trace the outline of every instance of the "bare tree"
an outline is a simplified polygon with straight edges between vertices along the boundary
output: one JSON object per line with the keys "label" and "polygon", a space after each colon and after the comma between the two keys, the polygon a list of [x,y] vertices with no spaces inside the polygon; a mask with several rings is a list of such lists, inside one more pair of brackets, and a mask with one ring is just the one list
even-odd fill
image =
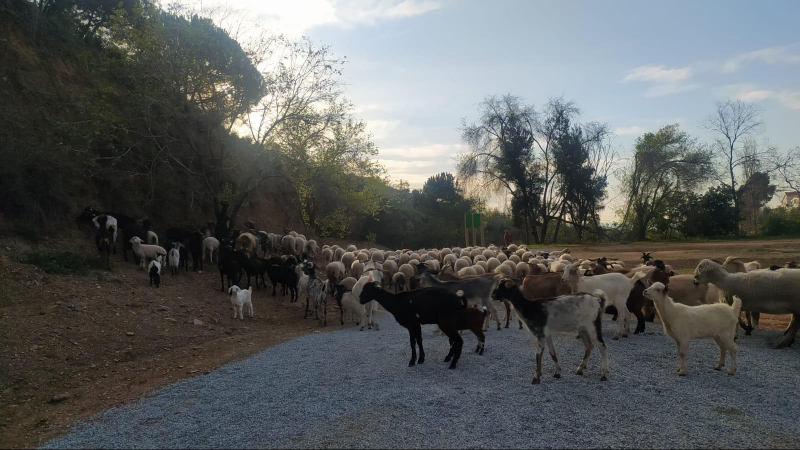
{"label": "bare tree", "polygon": [[[717,102],[715,113],[710,116],[704,125],[706,129],[716,134],[712,148],[720,162],[719,180],[729,191],[734,201],[734,208],[737,219],[740,214],[741,204],[737,191],[737,169],[751,163],[753,159],[760,159],[762,153],[747,145],[748,138],[761,132],[763,122],[759,116],[760,110],[754,105],[738,100],[728,100],[724,102]],[[740,228],[737,224],[736,233],[738,237],[740,233]]]}

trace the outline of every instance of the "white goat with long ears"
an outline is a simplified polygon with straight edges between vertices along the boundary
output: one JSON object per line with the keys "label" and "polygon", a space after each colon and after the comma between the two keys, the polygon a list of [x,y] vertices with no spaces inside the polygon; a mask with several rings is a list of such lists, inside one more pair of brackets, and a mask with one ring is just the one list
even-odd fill
{"label": "white goat with long ears", "polygon": [[750,311],[771,314],[792,314],[792,320],[780,341],[772,345],[773,348],[782,348],[792,345],[800,325],[800,270],[794,269],[762,270],[744,273],[728,273],[723,266],[709,259],[704,259],[698,265],[694,272],[694,284],[707,283],[712,283],[725,292],[739,297],[742,302],[742,309]]}
{"label": "white goat with long ears", "polygon": [[228,291],[231,295],[231,302],[234,314],[233,318],[235,319],[238,317],[243,321],[243,309],[246,305],[248,311],[248,315],[252,318],[254,314],[251,295],[252,293],[252,286],[249,286],[247,290],[242,290],[236,285],[230,287]]}
{"label": "white goat with long ears", "polygon": [[742,300],[737,296],[733,296],[733,306],[722,303],[708,305],[688,306],[676,303],[668,296],[668,287],[657,281],[644,291],[643,295],[653,301],[661,319],[665,333],[675,341],[679,352],[680,363],[678,374],[684,377],[687,373],[686,366],[686,357],[690,340],[708,338],[713,339],[720,349],[720,359],[714,369],[719,371],[725,365],[726,351],[731,354],[731,363],[727,374],[733,375],[736,369],[737,351],[734,338],[738,320],[742,305]]}

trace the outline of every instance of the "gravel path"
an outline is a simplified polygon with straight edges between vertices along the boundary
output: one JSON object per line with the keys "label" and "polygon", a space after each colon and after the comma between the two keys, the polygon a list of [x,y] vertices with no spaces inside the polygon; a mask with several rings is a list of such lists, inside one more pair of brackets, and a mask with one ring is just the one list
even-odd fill
{"label": "gravel path", "polygon": [[719,356],[713,341],[694,341],[689,349],[687,377],[678,377],[675,344],[650,322],[647,334],[611,342],[611,321],[604,321],[604,334],[609,345],[611,369],[608,383],[599,382],[599,352],[594,350],[584,377],[573,374],[584,349],[575,335],[561,334],[554,341],[563,369],[562,379],[552,379],[552,361],[545,355],[543,384],[532,386],[533,352],[526,330],[488,331],[486,352],[481,358],[472,352],[476,341],[472,333],[464,332],[465,351],[455,372],[442,362],[447,350],[446,337],[433,334],[434,326],[422,327],[427,362],[412,368],[405,367],[410,356],[407,332],[386,313],[380,314],[381,332],[351,329],[305,336],[265,351],[246,360],[227,365],[214,372],[165,387],[138,402],[110,410],[74,427],[70,434],[45,444],[45,448],[82,447],[129,448],[252,448],[256,447],[303,448],[344,447],[348,448],[577,447],[737,448],[792,447],[800,443],[800,388],[800,350],[772,350],[765,347],[765,338],[773,340],[781,333],[756,330],[756,336],[739,337],[739,369],[734,377],[712,370]]}

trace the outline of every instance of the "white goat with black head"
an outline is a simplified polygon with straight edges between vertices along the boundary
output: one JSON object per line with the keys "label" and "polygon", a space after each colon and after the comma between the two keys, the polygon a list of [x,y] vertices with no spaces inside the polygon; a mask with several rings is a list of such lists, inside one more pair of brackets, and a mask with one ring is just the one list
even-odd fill
{"label": "white goat with black head", "polygon": [[315,270],[318,268],[315,263],[305,260],[301,264],[303,273],[308,276],[308,280],[306,289],[307,295],[306,307],[304,317],[305,319],[308,315],[309,311],[309,302],[313,299],[315,307],[315,314],[317,319],[325,326],[327,326],[327,313],[326,286],[324,281],[315,275]]}

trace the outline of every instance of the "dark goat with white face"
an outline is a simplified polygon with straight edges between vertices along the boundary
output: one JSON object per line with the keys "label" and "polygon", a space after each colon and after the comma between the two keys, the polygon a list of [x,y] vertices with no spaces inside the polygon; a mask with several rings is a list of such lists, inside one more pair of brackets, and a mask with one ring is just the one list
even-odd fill
{"label": "dark goat with white face", "polygon": [[495,293],[497,299],[508,300],[522,319],[524,325],[534,336],[536,352],[536,370],[532,382],[539,385],[541,377],[541,365],[545,342],[555,365],[554,378],[560,378],[561,371],[552,341],[552,334],[559,332],[577,332],[585,345],[585,353],[576,371],[577,375],[582,375],[588,358],[595,343],[599,346],[603,362],[600,381],[606,381],[609,370],[607,348],[601,333],[601,317],[608,300],[604,292],[598,289],[591,294],[575,294],[546,299],[528,300],[523,296],[518,285],[510,279],[501,281]]}

